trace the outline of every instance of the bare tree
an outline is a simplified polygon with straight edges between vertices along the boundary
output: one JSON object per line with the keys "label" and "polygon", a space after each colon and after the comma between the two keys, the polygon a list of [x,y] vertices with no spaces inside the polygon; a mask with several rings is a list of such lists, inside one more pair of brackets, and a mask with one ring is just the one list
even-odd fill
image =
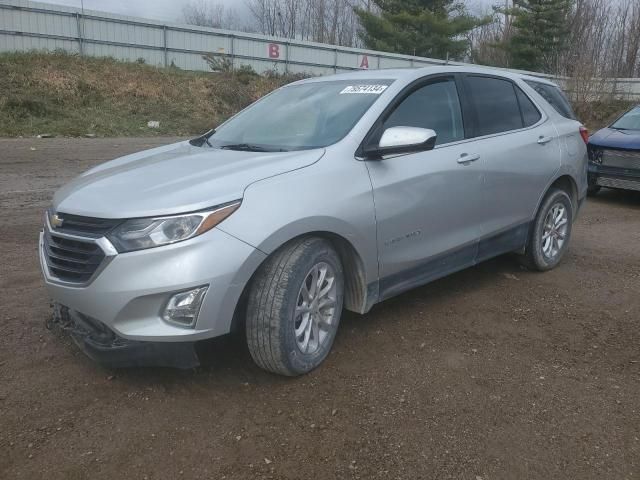
{"label": "bare tree", "polygon": [[571,37],[567,48],[560,57],[556,71],[560,75],[568,77],[564,85],[570,93],[581,116],[585,118],[597,118],[598,101],[610,101],[614,98],[620,98],[620,93],[616,78],[638,75],[639,71],[640,21],[640,0],[624,0],[620,2],[612,2],[608,0],[577,0],[575,9],[570,20],[571,24]]}
{"label": "bare tree", "polygon": [[363,1],[371,8],[367,0],[246,0],[246,4],[255,21],[256,29],[262,34],[348,46],[356,46],[358,42],[357,32],[359,27],[359,23],[353,7],[362,5]]}
{"label": "bare tree", "polygon": [[496,7],[491,8],[493,9],[481,11],[482,16],[491,18],[493,20],[483,24],[473,30],[469,34],[469,40],[471,47],[471,54],[469,61],[473,63],[502,67],[508,67],[509,59],[506,51],[503,47],[510,37],[512,29],[511,23],[506,15],[505,15]]}
{"label": "bare tree", "polygon": [[183,8],[183,16],[186,23],[194,25],[216,28],[235,29],[245,29],[236,10],[232,8],[226,8],[223,4],[205,0],[193,0]]}
{"label": "bare tree", "polygon": [[[622,0],[614,2],[610,0],[575,0],[575,5],[567,20],[570,32],[569,41],[551,56],[554,58],[552,69],[554,74],[567,79],[565,84],[577,103],[586,105],[598,98],[609,97],[616,93],[616,84],[612,79],[623,77],[632,77],[640,74],[640,0]],[[493,22],[482,26],[471,33],[472,51],[471,61],[478,63],[504,67],[509,67],[509,59],[501,45],[509,41],[513,28],[508,18],[503,15],[505,9],[494,7]]]}
{"label": "bare tree", "polygon": [[615,73],[617,77],[634,77],[638,72],[638,65],[640,46],[640,0],[626,0],[620,4],[615,27],[615,32],[612,44],[612,53],[617,54],[616,62],[614,66]]}

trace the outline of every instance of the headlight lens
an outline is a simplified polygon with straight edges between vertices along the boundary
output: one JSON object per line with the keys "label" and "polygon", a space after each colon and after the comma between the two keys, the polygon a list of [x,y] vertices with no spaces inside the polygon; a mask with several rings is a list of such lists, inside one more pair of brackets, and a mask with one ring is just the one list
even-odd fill
{"label": "headlight lens", "polygon": [[111,232],[108,237],[120,253],[156,247],[183,241],[201,234],[213,228],[234,212],[240,205],[240,200],[207,211],[177,216],[134,219],[127,220]]}

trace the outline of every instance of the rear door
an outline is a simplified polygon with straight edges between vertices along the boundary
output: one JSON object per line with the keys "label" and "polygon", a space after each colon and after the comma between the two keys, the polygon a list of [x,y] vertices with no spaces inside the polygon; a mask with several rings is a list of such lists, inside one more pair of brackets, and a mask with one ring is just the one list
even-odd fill
{"label": "rear door", "polygon": [[467,74],[464,81],[466,96],[474,115],[474,151],[481,156],[484,173],[482,196],[483,209],[481,223],[481,238],[478,254],[479,261],[496,255],[523,247],[526,241],[529,223],[533,217],[542,194],[560,166],[561,152],[557,132],[553,124],[516,83],[507,78],[485,75]]}
{"label": "rear door", "polygon": [[380,119],[365,143],[377,144],[383,131],[391,127],[404,126],[434,129],[438,136],[435,150],[366,161],[373,188],[377,225],[381,297],[385,298],[473,264],[477,251],[477,240],[480,233],[478,220],[481,207],[482,163],[479,156],[474,156],[473,144],[466,141],[462,107],[459,100],[458,85],[453,75],[428,79],[401,94],[396,105]]}
{"label": "rear door", "polygon": [[562,158],[566,166],[573,168],[573,176],[578,182],[578,194],[579,200],[586,195],[587,183],[587,155],[586,146],[580,132],[582,125],[577,118],[566,96],[558,86],[528,79],[524,82],[547,102],[558,114],[552,119],[557,131],[562,152]]}

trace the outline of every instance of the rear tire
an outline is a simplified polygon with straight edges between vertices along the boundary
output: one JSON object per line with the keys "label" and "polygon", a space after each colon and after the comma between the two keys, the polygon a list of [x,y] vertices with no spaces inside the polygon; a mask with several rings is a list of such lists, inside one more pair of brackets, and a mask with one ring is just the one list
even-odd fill
{"label": "rear tire", "polygon": [[564,190],[552,189],[546,196],[541,205],[531,228],[525,254],[522,258],[522,263],[530,269],[541,271],[546,271],[555,268],[561,260],[568,247],[571,235],[573,219],[573,206],[570,197]]}
{"label": "rear tire", "polygon": [[588,196],[594,196],[598,194],[601,189],[601,187],[597,185],[591,185],[593,186],[588,186],[587,193]]}
{"label": "rear tire", "polygon": [[246,324],[247,343],[252,357],[256,364],[267,371],[288,376],[294,376],[306,373],[317,367],[325,360],[332,346],[339,323],[343,304],[344,286],[343,271],[339,256],[328,241],[314,236],[289,242],[269,257],[256,274],[248,297]]}

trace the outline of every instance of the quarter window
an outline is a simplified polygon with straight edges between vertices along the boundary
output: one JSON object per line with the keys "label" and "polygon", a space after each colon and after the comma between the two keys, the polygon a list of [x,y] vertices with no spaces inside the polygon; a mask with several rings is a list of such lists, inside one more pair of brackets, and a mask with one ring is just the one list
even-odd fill
{"label": "quarter window", "polygon": [[516,86],[515,88],[522,114],[523,121],[524,127],[528,127],[533,125],[537,123],[541,118],[541,114],[533,103],[520,88]]}
{"label": "quarter window", "polygon": [[576,120],[575,114],[565,94],[556,86],[530,80],[525,80],[525,82],[547,101],[559,114],[568,119]]}
{"label": "quarter window", "polygon": [[472,103],[474,104],[477,116],[477,135],[481,136],[499,133],[523,128],[523,120],[513,83],[507,80],[476,76],[468,76],[466,82]]}
{"label": "quarter window", "polygon": [[401,126],[417,127],[435,130],[437,136],[437,144],[443,144],[464,139],[464,130],[460,103],[457,92],[455,81],[451,79],[443,79],[419,88],[405,98],[384,122],[383,131],[390,127]]}

